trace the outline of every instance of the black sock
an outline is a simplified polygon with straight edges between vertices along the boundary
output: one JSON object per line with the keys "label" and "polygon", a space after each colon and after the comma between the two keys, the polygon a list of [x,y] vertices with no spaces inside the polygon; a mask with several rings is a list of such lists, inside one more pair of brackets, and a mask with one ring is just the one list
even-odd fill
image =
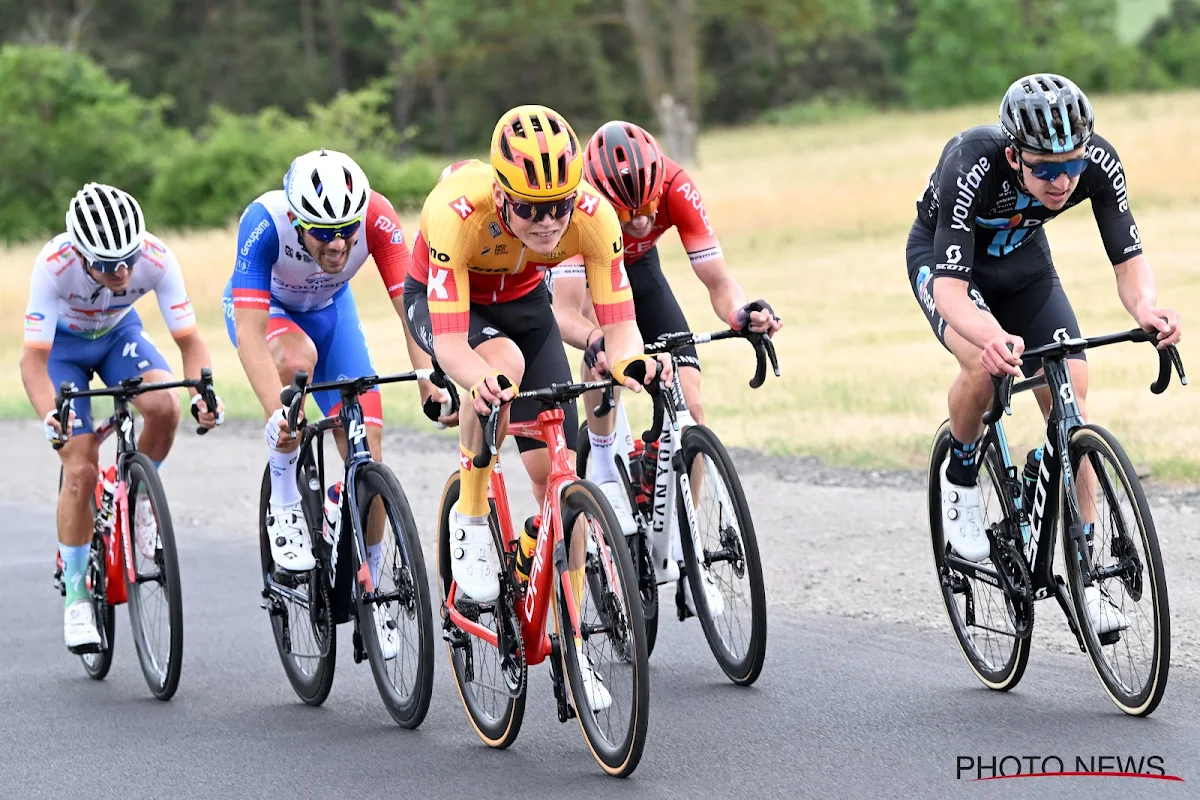
{"label": "black sock", "polygon": [[949,481],[959,486],[967,487],[976,485],[978,469],[978,441],[966,444],[959,441],[952,434],[950,438],[951,448],[949,461],[946,471],[946,476]]}

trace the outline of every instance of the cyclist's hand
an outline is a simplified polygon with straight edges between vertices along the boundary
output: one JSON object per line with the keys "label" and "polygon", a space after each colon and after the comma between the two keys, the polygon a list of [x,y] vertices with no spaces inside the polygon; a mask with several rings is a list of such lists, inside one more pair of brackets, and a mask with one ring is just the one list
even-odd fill
{"label": "cyclist's hand", "polygon": [[[634,392],[641,392],[643,385],[650,386],[658,377],[662,380],[665,386],[670,386],[673,380],[673,373],[672,362],[669,356],[663,354],[656,357],[648,355],[641,355],[621,360],[613,364],[612,371],[613,376],[625,387]],[[662,364],[662,372],[656,376],[656,361]],[[640,381],[635,376],[644,368],[645,372]],[[632,370],[630,368],[635,365],[644,365],[638,366]],[[634,375],[626,374],[631,371]]]}
{"label": "cyclist's hand", "polygon": [[748,327],[753,333],[765,333],[770,337],[782,327],[783,322],[775,314],[771,306],[763,298],[749,303],[732,312],[728,321],[733,329],[740,331]]}
{"label": "cyclist's hand", "polygon": [[1158,331],[1157,348],[1162,349],[1179,342],[1182,335],[1180,316],[1175,310],[1166,308],[1156,308],[1148,306],[1142,306],[1137,309],[1135,316],[1138,325],[1145,331]]}
{"label": "cyclist's hand", "polygon": [[191,404],[191,412],[195,420],[204,428],[210,429],[223,423],[224,419],[224,405],[220,398],[216,396],[217,406],[217,410],[215,414],[209,410],[201,395],[198,394],[192,397]]}
{"label": "cyclist's hand", "polygon": [[[265,432],[266,441],[269,447],[275,450],[284,449],[295,441],[295,435],[289,428],[287,422],[287,411],[279,407],[271,416],[266,423]],[[301,410],[301,420],[303,417],[303,410]]]}
{"label": "cyclist's hand", "polygon": [[[1023,338],[1005,333],[991,339],[983,350],[980,359],[982,365],[992,376],[1003,377],[1008,374],[1019,378],[1021,374],[1019,367],[1021,363],[1020,357],[1024,350]],[[1008,349],[1011,344],[1012,350]]]}
{"label": "cyclist's hand", "polygon": [[459,424],[458,411],[447,412],[450,408],[450,397],[447,391],[437,386],[430,381],[423,380],[418,382],[423,411],[430,420],[439,424],[444,427],[453,427]]}
{"label": "cyclist's hand", "polygon": [[74,424],[75,416],[73,410],[68,412],[68,425],[65,433],[60,422],[57,409],[53,409],[43,418],[44,430],[47,440],[54,444],[64,444],[69,439],[70,431]]}
{"label": "cyclist's hand", "polygon": [[589,335],[590,340],[584,352],[584,363],[599,376],[609,376],[608,362],[605,350],[605,337],[599,328],[590,333],[599,335],[593,338]]}
{"label": "cyclist's hand", "polygon": [[476,413],[481,416],[486,416],[490,414],[493,407],[512,399],[516,392],[514,386],[501,390],[498,381],[499,373],[485,376],[471,388],[472,405]]}

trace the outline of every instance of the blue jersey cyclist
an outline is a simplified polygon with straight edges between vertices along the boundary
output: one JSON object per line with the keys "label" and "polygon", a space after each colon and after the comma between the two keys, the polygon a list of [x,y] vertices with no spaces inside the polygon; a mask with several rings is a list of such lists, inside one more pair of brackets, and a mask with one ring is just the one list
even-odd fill
{"label": "blue jersey cyclist", "polygon": [[[30,403],[43,420],[49,440],[69,437],[59,453],[64,471],[57,512],[59,546],[65,589],[64,639],[74,652],[87,652],[99,645],[100,639],[84,581],[94,528],[89,500],[98,477],[98,442],[94,434],[90,398],[73,399],[68,420],[59,420],[55,403],[56,387],[64,380],[83,390],[97,373],[107,387],[139,375],[148,383],[172,380],[169,366],[145,330],[133,305],[151,291],[181,354],[185,376],[195,380],[210,362],[209,352],[196,327],[194,314],[175,255],[159,238],[147,232],[141,208],[130,194],[111,186],[89,182],[72,198],[66,216],[66,230],[45,245],[35,260],[24,327],[24,346],[19,367]],[[159,466],[171,450],[180,415],[178,397],[168,390],[144,393],[131,401],[145,421],[137,447]],[[141,494],[134,503],[134,544],[145,558],[153,559],[158,544],[157,527],[148,496]],[[192,414],[208,429],[219,422],[223,406],[210,410],[192,389]]]}

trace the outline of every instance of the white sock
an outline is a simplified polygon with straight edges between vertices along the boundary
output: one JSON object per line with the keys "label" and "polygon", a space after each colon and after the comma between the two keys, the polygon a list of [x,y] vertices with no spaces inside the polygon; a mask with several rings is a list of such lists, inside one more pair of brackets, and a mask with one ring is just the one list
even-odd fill
{"label": "white sock", "polygon": [[301,499],[296,482],[296,466],[299,454],[299,450],[289,453],[282,453],[269,448],[269,461],[271,476],[271,498],[270,505],[276,509],[299,503]]}
{"label": "white sock", "polygon": [[368,545],[368,561],[373,585],[378,589],[379,576],[381,569],[383,554],[383,541],[376,544]]}
{"label": "white sock", "polygon": [[598,435],[589,429],[588,434],[591,447],[590,461],[593,482],[600,484],[620,480],[620,475],[616,467],[614,452],[615,433],[604,435]]}

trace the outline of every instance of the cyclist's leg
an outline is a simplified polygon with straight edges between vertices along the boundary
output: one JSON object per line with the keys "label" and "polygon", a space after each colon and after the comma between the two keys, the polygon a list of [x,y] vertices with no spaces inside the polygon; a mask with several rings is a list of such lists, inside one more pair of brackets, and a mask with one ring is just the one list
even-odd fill
{"label": "cyclist's leg", "polygon": [[[692,330],[662,270],[657,247],[653,247],[627,269],[634,301],[638,327],[644,342],[652,342],[664,334]],[[689,346],[675,353],[675,363],[690,414],[697,423],[704,424],[705,418],[700,392],[700,362],[695,346]]]}
{"label": "cyclist's leg", "polygon": [[[173,378],[168,363],[144,329],[136,310],[131,310],[115,329],[104,337],[109,346],[97,370],[106,386],[113,386],[125,379],[141,375],[145,383],[169,381]],[[180,410],[177,392],[170,390],[161,390],[137,396],[131,402],[145,420],[137,448],[159,467],[166,457],[173,443],[180,417]]]}

